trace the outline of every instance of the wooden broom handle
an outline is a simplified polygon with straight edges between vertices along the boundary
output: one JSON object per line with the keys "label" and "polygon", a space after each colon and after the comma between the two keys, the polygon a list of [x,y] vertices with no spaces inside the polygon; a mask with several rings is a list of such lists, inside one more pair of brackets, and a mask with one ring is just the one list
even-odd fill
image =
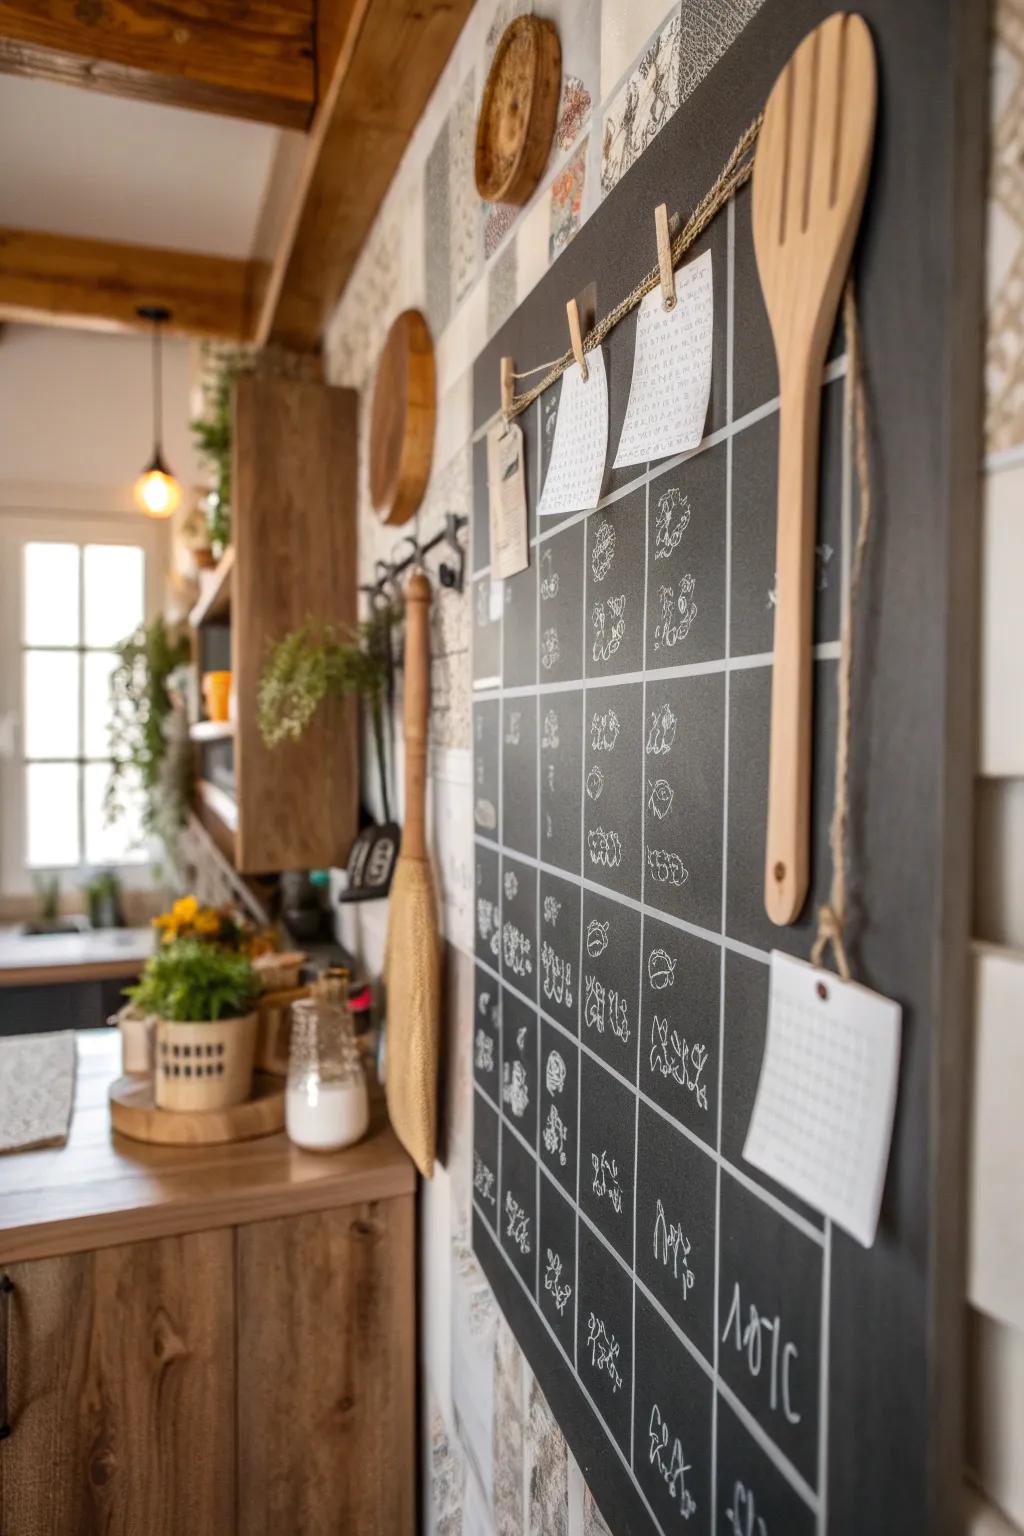
{"label": "wooden broom handle", "polygon": [[775,609],[768,812],[766,843],[765,906],[769,918],[778,925],[794,923],[805,901],[809,880],[810,801],[812,749],[812,656],[819,419],[820,415],[820,369],[809,358],[805,365],[792,367],[781,380]]}
{"label": "wooden broom handle", "polygon": [[426,858],[425,815],[428,725],[430,689],[430,615],[431,589],[428,577],[420,570],[410,576],[405,588],[405,627],[404,728],[405,758],[405,808],[400,853],[415,858]]}

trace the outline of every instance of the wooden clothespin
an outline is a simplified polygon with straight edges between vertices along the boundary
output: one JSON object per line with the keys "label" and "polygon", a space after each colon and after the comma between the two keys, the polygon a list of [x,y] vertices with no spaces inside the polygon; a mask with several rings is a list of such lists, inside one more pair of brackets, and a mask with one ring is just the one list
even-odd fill
{"label": "wooden clothespin", "polygon": [[658,262],[663,306],[665,310],[674,309],[676,302],[676,294],[672,261],[669,222],[666,203],[661,203],[655,209],[655,220]]}
{"label": "wooden clothespin", "polygon": [[579,367],[582,381],[586,382],[589,376],[588,369],[583,349],[579,311],[577,303],[574,298],[567,303],[567,315],[570,334],[571,346],[574,358]]}
{"label": "wooden clothespin", "polygon": [[502,416],[507,422],[510,418],[514,399],[514,381],[513,358],[505,356],[500,359],[500,403]]}

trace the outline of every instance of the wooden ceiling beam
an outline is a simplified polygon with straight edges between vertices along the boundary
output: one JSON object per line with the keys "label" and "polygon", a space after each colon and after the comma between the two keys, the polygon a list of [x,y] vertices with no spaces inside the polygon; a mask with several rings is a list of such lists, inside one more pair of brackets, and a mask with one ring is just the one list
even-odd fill
{"label": "wooden ceiling beam", "polygon": [[293,350],[314,351],[363,245],[404,152],[472,6],[472,0],[321,0],[322,9],[333,11],[329,32],[338,49],[328,85],[321,88],[320,102],[307,142],[305,158],[282,238],[272,264],[256,334],[257,344],[277,343]]}
{"label": "wooden ceiling beam", "polygon": [[300,129],[309,128],[317,98],[316,0],[237,0],[230,4],[206,4],[197,0],[31,0],[0,0],[0,72],[84,86],[123,96]]}
{"label": "wooden ceiling beam", "polygon": [[140,305],[160,305],[171,311],[168,331],[190,336],[250,341],[266,278],[266,266],[261,263],[0,227],[0,320],[112,330],[136,330],[146,327],[136,312]]}

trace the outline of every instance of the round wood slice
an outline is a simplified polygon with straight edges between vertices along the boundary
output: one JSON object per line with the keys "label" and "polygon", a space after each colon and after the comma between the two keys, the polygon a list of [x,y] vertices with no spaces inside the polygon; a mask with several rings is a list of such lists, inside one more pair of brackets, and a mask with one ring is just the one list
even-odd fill
{"label": "round wood slice", "polygon": [[490,202],[521,206],[528,201],[546,167],[555,129],[561,89],[561,55],[558,34],[552,22],[533,15],[522,15],[513,20],[500,39],[487,80],[477,125],[475,156],[475,181],[480,196]]}
{"label": "round wood slice", "polygon": [[153,1078],[123,1077],[110,1085],[109,1096],[112,1129],[137,1141],[167,1145],[211,1145],[246,1140],[272,1134],[283,1129],[285,1121],[285,1089],[281,1078],[256,1073],[253,1084],[253,1097],[244,1103],[224,1109],[196,1112],[164,1110],[155,1106]]}
{"label": "round wood slice", "polygon": [[384,524],[399,525],[406,523],[420,506],[429,478],[432,460],[436,412],[436,387],[433,345],[425,317],[417,310],[408,310],[399,315],[391,326],[378,364],[372,404],[369,463],[370,492],[374,507]]}

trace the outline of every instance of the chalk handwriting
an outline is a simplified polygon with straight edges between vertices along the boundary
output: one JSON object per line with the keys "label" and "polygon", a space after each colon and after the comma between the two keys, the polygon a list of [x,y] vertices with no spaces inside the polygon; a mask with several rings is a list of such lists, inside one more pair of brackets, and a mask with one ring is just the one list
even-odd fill
{"label": "chalk handwriting", "polygon": [[596,582],[603,581],[610,571],[615,552],[616,540],[615,529],[609,521],[605,520],[598,527],[593,540],[591,559],[592,576]]}
{"label": "chalk handwriting", "polygon": [[551,1155],[557,1158],[561,1166],[566,1166],[567,1156],[565,1148],[568,1134],[568,1129],[561,1117],[555,1105],[551,1103],[543,1132],[543,1138],[544,1146]]}
{"label": "chalk handwriting", "polygon": [[546,671],[557,665],[560,658],[559,639],[557,629],[553,627],[545,629],[542,637],[541,656],[541,662]]}
{"label": "chalk handwriting", "polygon": [[646,744],[646,752],[650,755],[665,755],[670,751],[675,739],[678,721],[670,705],[666,703],[657,710],[651,712],[651,721]]}
{"label": "chalk handwriting", "polygon": [[585,977],[585,992],[584,1015],[585,1023],[602,1035],[607,1024],[613,1034],[624,1043],[628,1043],[630,1036],[627,999],[616,988],[608,988],[593,974],[588,973]]}
{"label": "chalk handwriting", "polygon": [[494,1042],[491,1036],[482,1028],[478,1028],[475,1038],[475,1045],[474,1058],[476,1069],[482,1072],[490,1072],[494,1070]]}
{"label": "chalk handwriting", "polygon": [[592,648],[592,659],[596,662],[609,660],[619,649],[625,634],[624,610],[626,599],[625,594],[621,594],[616,597],[610,597],[604,602],[595,604],[592,613],[592,626],[595,632]]}
{"label": "chalk handwriting", "polygon": [[552,599],[557,595],[559,588],[559,575],[553,568],[553,559],[550,547],[546,547],[541,556],[540,567],[541,571],[540,592],[542,600],[547,601]]}
{"label": "chalk handwriting", "polygon": [[697,1508],[696,1500],[685,1486],[685,1474],[692,1468],[685,1461],[679,1437],[670,1437],[669,1427],[662,1416],[659,1406],[656,1402],[652,1407],[649,1425],[649,1460],[663,1478],[673,1499],[679,1501],[679,1512],[682,1519],[688,1520]]}
{"label": "chalk handwriting", "polygon": [[526,1255],[530,1253],[530,1218],[523,1207],[514,1198],[510,1192],[506,1192],[505,1208],[507,1221],[506,1234],[519,1249],[522,1254]]}
{"label": "chalk handwriting", "polygon": [[600,1156],[596,1153],[590,1154],[594,1172],[593,1191],[600,1198],[607,1198],[616,1214],[621,1214],[623,1202],[616,1160],[608,1158],[606,1151],[602,1150]]}
{"label": "chalk handwriting", "polygon": [[502,1098],[516,1118],[523,1118],[529,1103],[529,1093],[525,1067],[522,1061],[516,1061],[504,1063]]}
{"label": "chalk handwriting", "polygon": [[478,1153],[474,1151],[474,1164],[473,1187],[483,1200],[496,1206],[496,1197],[494,1192],[495,1178],[494,1172],[483,1162]]}
{"label": "chalk handwriting", "polygon": [[591,721],[591,750],[596,751],[613,751],[621,729],[619,720],[613,708],[602,712],[594,712]]}
{"label": "chalk handwriting", "polygon": [[655,628],[654,645],[656,650],[664,648],[669,649],[688,636],[698,611],[694,598],[696,579],[692,574],[688,573],[680,579],[677,594],[671,585],[663,585],[659,588],[658,599],[660,610],[660,619]]}
{"label": "chalk handwriting", "polygon": [[542,941],[541,957],[542,961],[542,984],[544,996],[548,999],[568,1007],[572,1007],[572,963],[558,956],[546,939]]}
{"label": "chalk handwriting", "polygon": [[679,543],[683,533],[689,525],[691,514],[689,498],[677,487],[668,487],[659,497],[655,522],[655,560],[669,558]]}
{"label": "chalk handwriting", "polygon": [[543,905],[543,920],[552,926],[556,926],[561,908],[561,903],[552,895],[548,894],[544,896]]}
{"label": "chalk handwriting", "polygon": [[556,1310],[562,1315],[572,1293],[572,1287],[567,1283],[562,1285],[561,1280],[563,1265],[561,1257],[551,1249],[547,1248],[547,1262],[545,1274],[545,1289],[552,1293]]}
{"label": "chalk handwriting", "polygon": [[[695,1278],[687,1263],[691,1245],[678,1223],[668,1223],[662,1201],[659,1197],[656,1202],[656,1216],[653,1238],[653,1255],[667,1268],[671,1254],[673,1277],[678,1280],[682,1279],[683,1299],[687,1298]],[[682,1276],[678,1269],[682,1262]]]}
{"label": "chalk handwriting", "polygon": [[708,1057],[707,1047],[699,1042],[691,1044],[674,1029],[670,1034],[668,1020],[655,1016],[652,1021],[652,1034],[650,1054],[650,1069],[665,1078],[670,1078],[693,1095],[699,1107],[704,1111],[708,1109],[707,1086],[701,1079]]}
{"label": "chalk handwriting", "polygon": [[599,1318],[591,1311],[589,1315],[587,1343],[591,1351],[591,1364],[608,1375],[612,1385],[613,1393],[619,1391],[624,1383],[616,1362],[620,1353],[620,1345],[614,1335],[609,1333],[603,1320]]}
{"label": "chalk handwriting", "polygon": [[514,975],[523,976],[532,974],[532,942],[513,922],[506,920],[502,928],[502,951],[505,965]]}
{"label": "chalk handwriting", "polygon": [[504,875],[504,879],[503,883],[506,899],[510,900],[514,900],[518,892],[518,878],[513,870],[507,870]]}
{"label": "chalk handwriting", "polygon": [[769,1405],[772,1412],[781,1408],[787,1422],[794,1425],[801,1422],[801,1414],[793,1409],[791,1370],[799,1352],[792,1342],[782,1342],[782,1323],[778,1315],[772,1318],[760,1313],[752,1303],[748,1307],[746,1324],[742,1322],[743,1309],[739,1281],[735,1281],[732,1300],[721,1342],[725,1344],[732,1334],[736,1351],[745,1356],[748,1371],[752,1379],[758,1379],[762,1370],[765,1333],[771,1337],[769,1372]]}
{"label": "chalk handwriting", "polygon": [[548,709],[545,714],[542,729],[541,745],[544,750],[556,750],[559,745],[559,725],[557,712],[553,709]]}
{"label": "chalk handwriting", "polygon": [[768,1528],[764,1518],[757,1514],[754,1494],[738,1479],[734,1485],[731,1507],[726,1510],[726,1518],[729,1523],[726,1536],[768,1536]]}

